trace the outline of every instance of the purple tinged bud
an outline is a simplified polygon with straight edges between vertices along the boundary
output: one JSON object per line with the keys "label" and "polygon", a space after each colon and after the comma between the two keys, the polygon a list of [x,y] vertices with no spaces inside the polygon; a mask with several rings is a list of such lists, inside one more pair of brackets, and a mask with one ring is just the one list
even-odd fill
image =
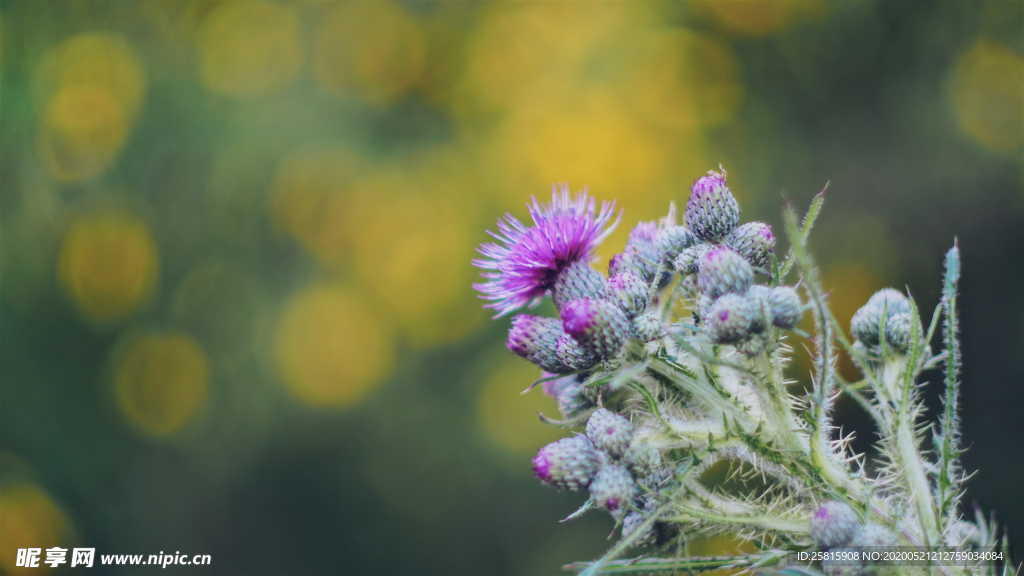
{"label": "purple tinged bud", "polygon": [[559,358],[558,350],[559,340],[566,336],[558,319],[522,314],[513,318],[506,344],[508,349],[518,355],[536,364],[546,371],[557,374],[570,372],[575,370]]}
{"label": "purple tinged bud", "polygon": [[626,467],[616,464],[607,464],[600,469],[590,485],[590,495],[597,506],[617,515],[632,507],[633,501],[637,494],[637,487],[634,479]]}
{"label": "purple tinged bud", "polygon": [[738,203],[726,184],[726,176],[724,172],[709,171],[706,175],[698,179],[693,185],[685,213],[685,225],[701,239],[710,242],[719,242],[735,229],[739,222],[740,214]]}
{"label": "purple tinged bud", "polygon": [[824,548],[832,548],[849,544],[860,527],[860,521],[855,511],[847,504],[837,501],[829,501],[822,504],[810,519],[810,535],[817,545]]}
{"label": "purple tinged bud", "polygon": [[604,452],[613,458],[621,458],[625,453],[633,438],[633,425],[628,419],[603,408],[599,408],[590,417],[586,425],[586,434],[596,448]]}
{"label": "purple tinged bud", "polygon": [[713,342],[721,344],[735,344],[747,339],[753,335],[753,328],[758,312],[748,299],[736,294],[726,294],[714,302],[704,322],[706,331]]}
{"label": "purple tinged bud", "polygon": [[625,313],[615,304],[606,300],[583,298],[566,303],[561,309],[561,315],[564,331],[579,342],[585,350],[594,354],[600,359],[605,360],[615,357],[621,350],[626,340],[632,335],[631,324]]}
{"label": "purple tinged bud", "polygon": [[579,435],[559,440],[542,448],[532,460],[533,471],[536,477],[545,483],[557,488],[575,491],[589,486],[597,473],[601,465],[601,458],[599,453],[585,436]]}
{"label": "purple tinged bud", "polygon": [[762,222],[749,222],[738,227],[725,239],[725,243],[746,259],[752,266],[766,271],[776,242],[771,226]]}
{"label": "purple tinged bud", "polygon": [[740,294],[747,293],[753,282],[753,270],[748,262],[741,256],[730,248],[723,246],[713,248],[706,252],[701,260],[698,276],[698,289],[704,294],[712,298],[717,298],[727,293]]}

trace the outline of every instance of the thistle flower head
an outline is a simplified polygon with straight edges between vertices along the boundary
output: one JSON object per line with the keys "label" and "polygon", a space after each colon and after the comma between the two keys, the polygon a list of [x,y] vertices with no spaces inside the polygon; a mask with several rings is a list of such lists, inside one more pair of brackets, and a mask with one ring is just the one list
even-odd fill
{"label": "thistle flower head", "polygon": [[701,239],[710,242],[719,242],[735,229],[739,222],[740,210],[737,201],[727,186],[725,172],[709,171],[706,175],[698,179],[693,185],[685,213],[685,225]]}
{"label": "thistle flower head", "polygon": [[579,490],[591,484],[601,464],[601,456],[585,436],[579,435],[559,440],[543,447],[532,460],[534,475],[543,482],[558,488],[570,490]]}
{"label": "thistle flower head", "polygon": [[609,278],[609,286],[620,307],[631,317],[643,312],[647,306],[648,300],[648,285],[639,277],[630,271],[623,271]]}
{"label": "thistle flower head", "polygon": [[590,262],[595,247],[614,229],[618,222],[613,203],[604,202],[597,210],[595,201],[584,192],[571,196],[568,187],[553,191],[551,204],[540,204],[535,197],[528,208],[533,224],[527,225],[509,214],[497,222],[497,232],[489,232],[497,242],[486,242],[477,249],[483,258],[474,259],[473,264],[482,269],[483,282],[473,285],[482,298],[489,301],[484,307],[496,310],[499,317],[538,300],[554,286],[560,273],[575,262]]}

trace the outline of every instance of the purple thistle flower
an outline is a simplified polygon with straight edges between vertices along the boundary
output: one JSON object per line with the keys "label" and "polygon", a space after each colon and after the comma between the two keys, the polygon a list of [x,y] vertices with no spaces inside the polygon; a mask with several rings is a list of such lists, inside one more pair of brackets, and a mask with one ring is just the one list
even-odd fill
{"label": "purple thistle flower", "polygon": [[497,224],[498,232],[487,231],[497,242],[484,242],[477,250],[484,257],[473,260],[473,265],[484,270],[481,274],[486,281],[473,285],[482,298],[490,301],[485,307],[497,310],[496,318],[539,300],[553,287],[560,273],[569,266],[578,262],[590,262],[594,248],[609,235],[618,223],[621,213],[616,217],[614,202],[603,202],[598,212],[594,199],[582,192],[572,196],[568,187],[553,190],[551,203],[543,206],[534,197],[528,209],[534,225],[528,226],[508,213]]}

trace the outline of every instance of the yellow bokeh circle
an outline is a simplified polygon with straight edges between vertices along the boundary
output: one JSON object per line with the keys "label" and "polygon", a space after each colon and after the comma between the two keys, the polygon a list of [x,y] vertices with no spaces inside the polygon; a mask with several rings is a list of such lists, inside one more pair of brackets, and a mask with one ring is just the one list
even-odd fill
{"label": "yellow bokeh circle", "polygon": [[68,548],[74,538],[72,525],[68,517],[59,505],[42,489],[34,484],[20,481],[15,483],[0,485],[0,566],[9,571],[3,573],[14,575],[47,573],[49,568],[40,557],[39,568],[15,567],[17,550],[21,548],[59,546]]}
{"label": "yellow bokeh circle", "polygon": [[259,0],[239,0],[222,4],[213,9],[202,23],[199,35],[200,74],[203,84],[212,91],[234,97],[266,94],[290,84],[297,76],[302,64],[301,25],[296,9],[290,5]]}
{"label": "yellow bokeh circle", "polygon": [[[354,184],[348,227],[353,237],[351,255],[356,278],[373,293],[384,314],[395,323],[410,345],[424,347],[455,341],[477,326],[486,317],[471,287],[477,271],[470,265],[479,233],[477,220],[471,203],[457,200],[457,194],[468,190],[468,184],[440,174],[432,168],[407,166],[408,173],[382,168],[381,172]],[[443,160],[434,156],[426,162],[431,166]]]}
{"label": "yellow bokeh circle", "polygon": [[1019,151],[1024,144],[1024,57],[1008,48],[991,41],[982,39],[961,55],[955,66],[950,83],[951,98],[955,115],[961,130],[987,149],[1003,152]]}
{"label": "yellow bokeh circle", "polygon": [[63,239],[58,262],[58,278],[61,285],[80,313],[90,321],[101,323],[122,319],[137,309],[152,293],[159,270],[157,246],[147,225],[137,217],[127,212],[101,212],[79,216],[70,224]]}
{"label": "yellow bokeh circle", "polygon": [[269,211],[276,228],[292,237],[306,250],[323,264],[334,267],[347,261],[349,244],[348,211],[350,187],[364,161],[352,153],[341,148],[330,148],[296,152],[284,160],[279,167],[270,194]]}
{"label": "yellow bokeh circle", "polygon": [[356,0],[351,2],[340,3],[327,14],[317,33],[314,57],[314,78],[321,88],[336,96],[360,98],[369,103],[384,105],[390,103],[417,85],[423,74],[425,63],[425,34],[419,22],[402,7],[390,0]]}
{"label": "yellow bokeh circle", "polygon": [[142,68],[131,46],[119,36],[103,34],[85,34],[70,38],[43,55],[39,68],[39,82],[44,100],[39,139],[42,156],[54,178],[64,181],[75,181],[93,178],[107,169],[120,152],[135,121],[145,90]]}
{"label": "yellow bokeh circle", "polygon": [[289,393],[308,405],[342,407],[358,403],[390,372],[393,359],[392,343],[386,328],[370,309],[368,303],[346,289],[327,285],[311,287],[294,295],[285,307],[275,333],[274,356],[279,374]]}
{"label": "yellow bokeh circle", "polygon": [[177,432],[194,420],[207,401],[209,382],[209,368],[207,356],[196,340],[187,334],[176,332],[149,332],[130,336],[118,345],[114,359],[114,386],[117,406],[124,417],[140,431],[153,436],[167,436]]}
{"label": "yellow bokeh circle", "polygon": [[536,366],[509,353],[505,353],[498,359],[490,359],[485,365],[487,379],[480,391],[477,404],[477,414],[479,425],[489,439],[507,451],[521,455],[532,454],[545,444],[565,435],[557,427],[541,422],[537,413],[543,413],[549,417],[560,418],[554,399],[544,394],[539,387],[526,394],[520,393],[543,374]]}

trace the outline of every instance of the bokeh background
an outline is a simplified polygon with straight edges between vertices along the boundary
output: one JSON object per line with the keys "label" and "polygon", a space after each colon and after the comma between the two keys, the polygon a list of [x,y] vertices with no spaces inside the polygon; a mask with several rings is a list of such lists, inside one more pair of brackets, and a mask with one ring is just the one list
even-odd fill
{"label": "bokeh background", "polygon": [[[621,203],[626,223],[601,252],[604,258],[621,246],[630,223],[663,215],[670,201],[683,202],[691,180],[722,163],[748,217],[778,224],[784,201],[800,207],[828,180],[832,188],[813,243],[839,316],[848,317],[878,286],[909,286],[927,311],[936,302],[942,254],[957,236],[964,252],[965,424],[969,466],[981,469],[966,499],[998,514],[1018,536],[1024,531],[1021,393],[1024,377],[1024,186],[1024,5],[1017,1],[747,0],[567,0],[139,1],[0,1],[0,574],[13,573],[17,546],[92,546],[101,553],[212,553],[216,574],[425,574],[517,576],[555,574],[565,561],[595,557],[608,545],[609,520],[595,516],[566,527],[556,523],[578,499],[546,489],[529,477],[529,457],[559,433],[537,422],[536,413],[555,409],[543,394],[519,395],[535,372],[502,348],[507,321],[492,322],[471,290],[473,250],[497,217],[562,181]],[[855,407],[843,402],[840,418],[863,423]]]}

